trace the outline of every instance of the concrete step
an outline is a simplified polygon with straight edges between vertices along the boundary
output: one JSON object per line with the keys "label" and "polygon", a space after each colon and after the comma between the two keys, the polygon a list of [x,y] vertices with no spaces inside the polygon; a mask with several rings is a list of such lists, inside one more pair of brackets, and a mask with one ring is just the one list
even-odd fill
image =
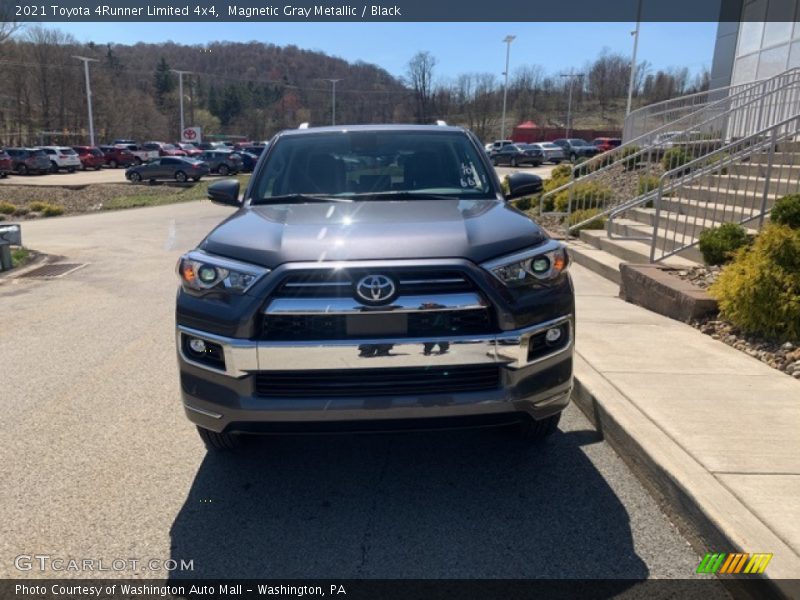
{"label": "concrete step", "polygon": [[[678,227],[677,230],[660,228],[657,233],[657,257],[663,252],[669,252],[695,243],[698,239]],[[627,237],[652,237],[653,231],[652,227],[643,224],[631,219],[621,218],[609,223],[609,230],[612,235]],[[623,242],[628,244],[633,243],[627,240],[616,240],[612,238],[601,242],[601,248],[614,253],[611,246],[614,242],[619,255],[627,254],[631,250],[622,244]],[[696,246],[691,246],[680,251],[679,256],[684,259],[696,263],[703,263],[702,255]],[[646,246],[648,260],[650,248],[649,244]],[[634,242],[641,246],[645,245],[641,242]],[[627,259],[631,262],[635,260]]]}
{"label": "concrete step", "polygon": [[580,239],[573,239],[568,242],[568,249],[571,259],[576,263],[581,265],[618,285],[621,284],[621,276],[619,266],[621,262],[619,258],[600,249]]}
{"label": "concrete step", "polygon": [[800,141],[788,141],[784,142],[777,143],[776,149],[780,152],[796,152],[800,151]]}
{"label": "concrete step", "polygon": [[[704,230],[716,227],[725,222],[733,221],[738,222],[744,217],[745,213],[741,212],[735,214],[730,211],[716,215],[712,212],[688,215],[662,209],[659,215],[659,228],[682,232],[696,238]],[[628,211],[625,216],[649,228],[653,227],[655,222],[656,210],[652,208],[644,208],[640,207]],[[756,233],[756,229],[749,229],[749,233]],[[715,220],[715,216],[720,217]]]}
{"label": "concrete step", "polygon": [[797,177],[779,167],[771,172],[768,186],[766,175],[744,175],[740,174],[710,175],[699,180],[695,183],[695,187],[702,187],[714,191],[742,191],[751,195],[760,195],[766,186],[769,193],[779,196],[800,192],[800,182]]}
{"label": "concrete step", "polygon": [[[613,233],[617,235],[628,235],[638,237],[647,237],[648,241],[629,239],[610,238],[607,231],[599,230],[584,230],[580,232],[581,240],[597,248],[615,256],[623,261],[638,264],[649,263],[650,255],[650,243],[649,239],[652,235],[652,228],[643,225],[623,218],[621,222],[616,221],[611,225]],[[681,267],[696,265],[698,260],[677,256],[666,259],[664,264]]]}
{"label": "concrete step", "polygon": [[[741,222],[751,218],[760,211],[760,202],[750,206],[740,206],[675,197],[666,197],[661,200],[662,211],[675,212],[680,214],[705,218],[721,222],[733,221]],[[770,199],[767,203],[767,208],[771,207],[774,201]]]}
{"label": "concrete step", "polygon": [[[763,196],[763,189],[731,190],[720,188],[701,185],[686,185],[672,193],[677,194],[686,199],[708,202],[723,203],[730,206],[751,207],[760,207]],[[784,193],[777,194],[768,191],[767,196],[767,204],[770,208],[778,198],[786,194]]]}
{"label": "concrete step", "polygon": [[[730,173],[736,175],[766,177],[767,163],[758,163],[746,162],[733,165],[728,169]],[[777,171],[781,174],[781,178],[794,179],[800,179],[800,164],[798,165],[777,165]],[[775,164],[772,168],[776,168]]]}
{"label": "concrete step", "polygon": [[[800,164],[800,156],[792,152],[774,152],[773,164],[794,165]],[[769,161],[769,153],[760,153],[754,155],[750,158],[750,162],[754,164],[767,164]]]}

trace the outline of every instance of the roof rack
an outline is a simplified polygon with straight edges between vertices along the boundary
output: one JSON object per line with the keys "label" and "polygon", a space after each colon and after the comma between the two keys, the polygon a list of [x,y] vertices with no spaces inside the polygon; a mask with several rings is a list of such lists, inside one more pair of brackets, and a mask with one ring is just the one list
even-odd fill
{"label": "roof rack", "polygon": [[309,123],[307,122],[302,122],[298,127],[298,129],[308,129],[309,127]]}
{"label": "roof rack", "polygon": [[435,125],[440,126],[447,126],[447,125],[446,121],[442,120],[436,120],[435,123]]}

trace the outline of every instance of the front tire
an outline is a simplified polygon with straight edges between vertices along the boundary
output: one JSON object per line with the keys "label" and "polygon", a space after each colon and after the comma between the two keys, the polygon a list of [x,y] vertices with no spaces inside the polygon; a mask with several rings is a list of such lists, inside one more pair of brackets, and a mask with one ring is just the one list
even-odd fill
{"label": "front tire", "polygon": [[538,421],[533,419],[520,423],[520,432],[522,439],[530,443],[540,443],[553,434],[557,429],[561,416],[561,412]]}
{"label": "front tire", "polygon": [[219,175],[223,176],[223,177],[228,175],[230,172],[230,168],[229,170],[228,166],[223,164],[218,169],[218,171]]}
{"label": "front tire", "polygon": [[137,166],[141,165],[144,162],[141,160],[142,159],[138,157],[134,159],[134,164]]}
{"label": "front tire", "polygon": [[52,161],[51,162],[50,173],[58,173],[59,169],[59,168],[56,162]]}
{"label": "front tire", "polygon": [[20,175],[27,175],[28,173],[28,169],[26,165],[24,164],[20,164],[17,168],[17,173]]}
{"label": "front tire", "polygon": [[129,178],[131,182],[136,183],[138,183],[142,181],[142,175],[136,172],[132,172],[134,173],[131,173]]}
{"label": "front tire", "polygon": [[118,166],[118,164],[116,160],[111,160],[108,162],[108,166],[113,169],[116,169]]}
{"label": "front tire", "polygon": [[242,449],[244,445],[242,436],[225,432],[219,433],[197,426],[197,430],[200,437],[203,441],[208,451],[221,452],[229,452]]}
{"label": "front tire", "polygon": [[570,160],[573,162],[575,162],[577,158],[577,155],[575,153],[571,153],[570,156]]}
{"label": "front tire", "polygon": [[512,167],[516,168],[518,165],[517,160],[516,158],[512,158],[510,163],[511,167]]}
{"label": "front tire", "polygon": [[175,180],[181,183],[185,183],[188,179],[186,174],[182,171],[179,171],[175,173]]}

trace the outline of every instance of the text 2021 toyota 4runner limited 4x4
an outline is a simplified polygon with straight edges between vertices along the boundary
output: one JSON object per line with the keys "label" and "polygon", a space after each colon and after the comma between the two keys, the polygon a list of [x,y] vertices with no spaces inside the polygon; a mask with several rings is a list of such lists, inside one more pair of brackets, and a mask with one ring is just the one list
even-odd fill
{"label": "text 2021 toyota 4runner limited 4x4", "polygon": [[554,431],[571,393],[574,328],[574,297],[565,248],[505,201],[541,190],[541,180],[533,174],[512,174],[507,196],[478,141],[468,130],[440,126],[364,126],[298,129],[277,135],[259,162],[241,200],[238,180],[223,180],[209,187],[210,199],[239,209],[214,229],[197,248],[183,256],[177,265],[181,284],[177,299],[177,345],[183,406],[209,448],[225,449],[239,445],[243,433],[501,424],[519,421],[530,438],[541,438]]}

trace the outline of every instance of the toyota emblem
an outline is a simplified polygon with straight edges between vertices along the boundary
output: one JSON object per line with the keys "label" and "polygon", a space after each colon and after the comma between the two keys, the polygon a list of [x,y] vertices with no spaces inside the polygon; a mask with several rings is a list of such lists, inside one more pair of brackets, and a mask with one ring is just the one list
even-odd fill
{"label": "toyota emblem", "polygon": [[355,287],[356,294],[362,300],[368,303],[379,303],[386,302],[393,298],[396,290],[396,286],[392,279],[384,275],[367,275],[359,280]]}

